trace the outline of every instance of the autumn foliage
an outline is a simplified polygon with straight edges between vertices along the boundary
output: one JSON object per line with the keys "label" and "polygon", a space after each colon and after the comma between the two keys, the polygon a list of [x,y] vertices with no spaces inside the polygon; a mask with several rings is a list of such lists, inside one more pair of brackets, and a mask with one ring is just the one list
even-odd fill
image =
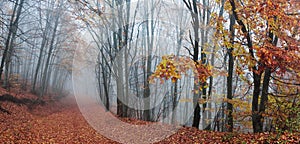
{"label": "autumn foliage", "polygon": [[[192,14],[195,33],[203,32],[196,18],[207,11],[211,14],[202,20],[202,23],[211,21],[210,25],[214,31],[214,39],[207,42],[213,42],[213,46],[204,43],[204,34],[200,39],[203,44],[199,45],[200,41],[195,38],[194,51],[194,60],[189,57],[170,55],[163,55],[155,70],[149,78],[149,82],[153,83],[158,79],[162,84],[166,81],[175,83],[172,96],[179,96],[180,86],[179,80],[188,77],[194,81],[194,87],[190,86],[190,91],[200,95],[198,103],[199,111],[195,114],[201,114],[202,124],[206,120],[210,121],[208,129],[216,131],[217,124],[226,127],[227,120],[226,116],[231,115],[234,123],[232,132],[223,132],[206,131],[184,126],[173,135],[157,143],[300,143],[300,48],[300,35],[299,31],[300,21],[300,2],[296,0],[223,0],[225,14],[219,14],[209,10],[211,6],[209,0],[204,0],[203,3],[208,2],[207,7],[199,1],[194,0],[195,7],[191,8],[191,3],[185,2]],[[105,137],[92,128],[82,115],[73,96],[60,99],[49,96],[40,97],[13,87],[13,76],[10,76],[11,90],[0,88],[0,143],[119,143]],[[92,7],[82,10],[82,12],[87,12],[88,16],[79,17],[84,23],[93,23],[94,17],[105,15],[104,11],[100,11]],[[139,86],[139,76],[136,76],[136,93],[140,93],[139,87],[143,88],[143,94],[138,96],[150,97],[150,90],[148,84]],[[155,123],[129,118],[119,118],[124,122],[134,125],[145,125]],[[116,47],[121,44],[123,35],[127,38],[128,26],[126,31],[119,30],[121,39],[108,35],[107,39],[114,38]],[[107,76],[103,66],[103,81],[109,80],[105,93],[115,92],[110,86],[115,84]],[[231,74],[231,78],[227,84],[231,81],[231,88],[217,87],[219,83],[225,84],[223,80]],[[152,72],[153,65],[146,64],[149,69],[143,78],[143,82],[147,80],[148,74]],[[231,64],[235,66],[231,69],[226,67],[231,62],[227,60],[229,53],[233,60]],[[173,107],[183,100],[175,97],[173,101]],[[233,93],[230,98],[226,98],[226,90]],[[222,5],[220,0],[216,0],[211,4]],[[89,3],[78,1],[80,5],[89,6]],[[230,22],[232,27],[228,28],[228,17],[233,18]],[[213,68],[210,64],[219,66],[219,72]],[[214,55],[220,61],[210,61]],[[232,105],[231,110],[225,110],[226,105]],[[237,133],[247,128],[247,133]],[[194,104],[187,100],[186,106]],[[117,88],[117,95],[123,87]],[[153,135],[153,133],[141,133],[145,135]],[[209,30],[205,30],[207,35],[211,34]],[[99,80],[99,86],[105,83]],[[234,72],[227,75],[225,71]],[[111,98],[107,93],[107,101]],[[205,115],[212,119],[204,119]],[[108,125],[105,129],[112,130]],[[249,133],[253,129],[255,134]],[[126,137],[131,141],[133,137]],[[114,129],[116,132],[122,128]],[[0,44],[0,49],[5,48]],[[141,114],[147,113],[140,110]],[[214,50],[208,50],[214,46]],[[201,60],[197,59],[201,54]],[[117,86],[122,83],[116,82]],[[190,41],[192,37],[190,32]],[[214,78],[220,76],[220,79]],[[101,115],[103,119],[107,118]],[[227,130],[222,128],[221,131]],[[91,25],[96,26],[96,23]]]}
{"label": "autumn foliage", "polygon": [[[66,97],[62,99],[54,101],[45,99],[46,103],[45,105],[36,106],[34,109],[29,109],[24,105],[19,105],[9,102],[5,102],[1,103],[2,107],[10,111],[11,115],[0,111],[0,143],[106,143],[108,144],[117,142],[106,138],[100,134],[89,125],[81,114],[73,97]],[[271,133],[251,134],[244,134],[220,132],[205,131],[201,131],[195,128],[183,127],[173,135],[158,143],[237,143],[283,143],[281,142],[290,143],[299,143],[300,137],[298,133],[289,133],[285,132],[280,134]],[[124,118],[122,121],[132,124],[151,124],[151,122],[147,122],[134,119]],[[14,94],[16,93],[8,93],[17,98],[26,98],[31,99],[35,96],[28,93]],[[0,88],[0,94],[7,94],[6,90]],[[111,127],[107,127],[108,130]]]}
{"label": "autumn foliage", "polygon": [[173,83],[174,82],[182,77],[182,75],[188,76],[188,72],[190,69],[193,73],[195,79],[194,81],[195,83],[206,82],[207,78],[212,75],[212,68],[211,66],[202,64],[201,61],[196,61],[196,62],[191,59],[187,57],[180,57],[172,55],[167,55],[162,57],[162,60],[158,65],[155,71],[150,78],[152,81],[152,83],[155,78],[159,78],[161,82],[165,82],[163,81],[171,79]]}
{"label": "autumn foliage", "polygon": [[[283,119],[293,120],[293,124],[299,116],[296,116],[295,112],[300,110],[290,110],[299,103],[299,77],[300,67],[298,63],[300,60],[300,52],[299,42],[300,38],[299,27],[300,22],[299,11],[299,2],[295,1],[279,0],[245,0],[241,1],[231,0],[225,2],[225,10],[235,18],[234,29],[234,33],[226,28],[229,19],[224,17],[218,17],[215,13],[213,16],[217,23],[212,23],[217,29],[215,36],[222,42],[218,43],[223,47],[228,48],[232,48],[232,52],[236,62],[235,68],[236,74],[252,88],[252,112],[253,124],[254,132],[262,132],[264,117],[272,121],[270,125],[277,128],[269,128],[274,130],[279,127],[285,130],[289,129],[284,123]],[[250,74],[253,79],[245,78],[246,74]],[[234,39],[232,42],[232,32],[234,34]],[[281,122],[277,123],[279,119]]]}

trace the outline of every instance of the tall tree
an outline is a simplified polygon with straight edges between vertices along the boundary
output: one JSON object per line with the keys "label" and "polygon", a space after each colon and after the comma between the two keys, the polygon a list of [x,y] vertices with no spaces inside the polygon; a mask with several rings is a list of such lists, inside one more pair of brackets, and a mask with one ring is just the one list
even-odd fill
{"label": "tall tree", "polygon": [[53,53],[53,51],[56,45],[55,44],[55,40],[57,35],[57,31],[60,18],[60,17],[62,14],[62,1],[61,1],[56,5],[58,5],[56,9],[57,9],[55,14],[54,17],[54,24],[52,34],[50,41],[49,49],[47,53],[47,57],[43,73],[42,81],[41,96],[43,96],[46,91],[47,87],[46,89],[47,83],[48,83],[47,78],[49,78],[49,65],[51,61],[51,57]]}
{"label": "tall tree", "polygon": [[[198,8],[197,4],[197,0],[190,0],[192,1],[183,0],[183,1],[190,12],[192,17],[192,23],[193,27],[194,39],[192,43],[193,47],[193,52],[192,57],[193,61],[197,62],[199,59],[199,39],[199,22],[200,24]],[[201,115],[200,116],[201,111],[200,106],[198,102],[200,97],[199,94],[200,93],[195,93],[193,99],[193,103],[195,108],[194,111],[193,123],[192,126],[198,128],[199,128],[199,126]],[[194,89],[198,89],[199,85],[199,84],[195,83],[194,85]]]}
{"label": "tall tree", "polygon": [[[298,24],[298,15],[290,15],[288,11],[290,8],[288,1],[283,0],[269,1],[271,0],[263,1],[254,1],[250,0],[240,1],[230,0],[228,4],[230,6],[229,10],[235,18],[238,25],[238,32],[237,36],[240,40],[238,44],[234,46],[238,51],[236,55],[239,60],[252,72],[253,80],[252,110],[252,120],[254,132],[262,132],[264,120],[263,113],[265,112],[266,104],[268,100],[268,93],[271,75],[275,72],[278,73],[285,73],[287,69],[292,70],[298,70],[298,66],[289,63],[289,59],[299,59],[299,57],[295,57],[295,52],[299,50],[299,46],[294,45],[298,43],[296,37],[291,37],[290,33],[292,33]],[[280,39],[281,43],[277,44]],[[245,48],[248,50],[241,50]],[[243,46],[245,43],[246,47]]]}
{"label": "tall tree", "polygon": [[[232,100],[233,98],[233,87],[232,89],[233,81],[233,76],[234,64],[233,49],[235,33],[234,25],[235,23],[235,19],[233,15],[230,15],[230,29],[229,27],[230,35],[230,46],[227,50],[228,58],[229,56],[228,63],[228,68],[227,85],[227,97],[228,101]],[[228,131],[232,132],[233,130],[233,114],[232,116],[233,110],[233,106],[231,102],[227,102],[227,109],[228,113],[227,117]]]}
{"label": "tall tree", "polygon": [[9,31],[8,35],[6,39],[4,52],[2,57],[0,69],[0,80],[2,77],[4,65],[5,67],[5,76],[4,87],[6,87],[10,84],[8,84],[9,78],[9,68],[12,57],[13,56],[15,39],[16,39],[18,27],[19,25],[19,21],[23,6],[24,2],[24,0],[17,0],[15,3],[13,11],[13,13],[10,20]]}
{"label": "tall tree", "polygon": [[[41,9],[39,13],[40,19],[41,22],[40,22],[42,29],[42,38],[41,45],[39,51],[38,59],[34,75],[32,87],[32,92],[34,92],[36,91],[36,87],[38,79],[38,75],[42,65],[42,62],[44,55],[45,48],[47,47],[47,43],[49,35],[49,34],[51,27],[51,21],[50,19],[52,18],[54,5],[54,1],[49,1],[48,8],[46,10],[46,17],[45,22],[46,24],[44,28],[43,29],[42,23],[43,25],[42,21],[43,17],[42,18],[42,13]],[[42,10],[42,6],[40,1],[40,7]]]}

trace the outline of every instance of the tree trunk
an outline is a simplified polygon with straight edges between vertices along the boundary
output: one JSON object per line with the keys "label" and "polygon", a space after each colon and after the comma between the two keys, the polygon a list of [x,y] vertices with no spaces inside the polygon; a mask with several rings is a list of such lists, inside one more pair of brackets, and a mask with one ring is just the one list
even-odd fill
{"label": "tree trunk", "polygon": [[[193,61],[197,62],[199,58],[199,15],[198,11],[197,0],[192,0],[192,4],[190,1],[183,0],[183,1],[189,10],[190,10],[192,18],[192,23],[194,35],[194,42],[192,42],[193,44],[193,52],[194,52],[192,56],[193,57]],[[200,121],[201,115],[200,116],[201,110],[198,102],[200,97],[199,94],[195,93],[194,92],[193,98],[194,112],[193,122],[192,126],[196,128],[199,128]],[[200,84],[194,84],[194,88],[192,89],[196,90],[199,89]]]}
{"label": "tree trunk", "polygon": [[[146,47],[148,48],[146,54],[147,52],[146,61],[146,66],[144,82],[144,99],[145,99],[144,103],[144,107],[146,108],[144,111],[144,120],[148,121],[152,121],[151,114],[152,113],[151,111],[155,108],[151,108],[151,104],[150,93],[151,93],[150,89],[150,85],[148,80],[151,75],[152,59],[152,55],[154,40],[154,33],[155,25],[154,16],[154,12],[153,10],[150,14],[150,20],[147,19],[148,21],[146,26],[147,40],[147,45]],[[155,7],[153,3],[154,2],[148,3],[148,1],[145,1],[145,5],[147,5],[147,10],[152,9]],[[149,25],[148,23],[149,21],[150,23]],[[150,4],[150,8],[149,6]],[[147,17],[148,19],[148,16]]]}
{"label": "tree trunk", "polygon": [[[260,89],[261,83],[260,84],[261,78],[261,72],[257,72],[259,63],[257,65],[252,67],[252,71],[254,83],[253,97],[252,100],[252,121],[253,129],[254,133],[261,132],[262,132],[262,127],[260,120],[258,105],[258,101],[260,93]],[[248,31],[246,26],[243,21],[238,18],[238,15],[236,11],[236,7],[235,2],[234,0],[230,0],[232,14],[233,14],[237,22],[241,27],[242,32],[245,34],[247,42],[247,45],[249,49],[249,52],[252,58],[255,59],[255,55],[254,53],[253,46],[249,31]]]}
{"label": "tree trunk", "polygon": [[260,92],[260,88],[261,74],[257,74],[256,72],[253,72],[254,84],[253,96],[252,103],[252,121],[253,129],[254,133],[261,132],[262,132],[262,125],[259,124],[261,124],[260,121],[259,113],[258,108],[258,101]]}
{"label": "tree trunk", "polygon": [[[229,58],[228,63],[228,69],[227,86],[227,98],[228,100],[232,100],[233,98],[233,87],[232,89],[233,82],[233,78],[234,60],[232,52],[234,48],[230,47],[227,52]],[[227,112],[228,110],[227,120],[228,130],[226,131],[233,132],[233,118],[232,114],[233,110],[233,106],[232,103],[228,102],[227,103]],[[230,38],[230,42],[232,45],[233,47],[234,43],[234,36],[235,32],[234,27],[233,27],[235,23],[235,19],[233,15],[230,15],[230,31],[231,33]]]}
{"label": "tree trunk", "polygon": [[[271,68],[267,67],[264,72],[264,75],[262,88],[262,92],[260,101],[258,117],[257,119],[261,119],[258,121],[260,128],[258,132],[263,132],[264,118],[262,114],[265,112],[267,101],[268,103],[268,93],[270,80],[271,74]],[[276,36],[270,31],[269,33],[270,43],[272,43],[275,47],[278,41],[278,37]]]}
{"label": "tree trunk", "polygon": [[58,11],[59,11],[56,16],[55,19],[54,28],[51,39],[49,50],[47,54],[47,58],[43,73],[42,84],[42,90],[40,96],[41,97],[43,96],[47,88],[46,88],[48,75],[48,71],[50,63],[52,52],[55,46],[54,45],[55,40],[56,36],[56,34],[59,22],[61,12],[60,14],[60,6]]}
{"label": "tree trunk", "polygon": [[[35,92],[36,90],[36,85],[39,71],[41,66],[43,55],[44,49],[46,46],[48,34],[49,33],[50,23],[49,19],[50,15],[50,11],[47,10],[46,19],[46,23],[45,30],[43,32],[41,45],[39,55],[37,64],[34,75],[32,88],[32,92]],[[41,18],[42,20],[42,16],[40,16]]]}

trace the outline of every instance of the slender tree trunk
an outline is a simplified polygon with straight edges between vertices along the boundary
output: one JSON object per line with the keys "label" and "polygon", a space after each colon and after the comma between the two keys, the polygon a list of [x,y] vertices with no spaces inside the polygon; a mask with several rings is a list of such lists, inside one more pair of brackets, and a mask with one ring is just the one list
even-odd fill
{"label": "slender tree trunk", "polygon": [[[121,14],[122,9],[119,7],[122,7],[123,2],[118,0],[113,0],[112,3],[112,8],[115,9],[117,8],[118,14],[117,18],[118,17],[120,19],[116,19],[116,17],[115,13],[113,13],[113,18],[112,28],[114,31],[112,32],[113,36],[113,43],[114,51],[116,51],[118,53],[122,50],[123,46],[123,41],[122,43],[123,38],[122,35],[123,30],[122,25],[122,12]],[[117,115],[121,117],[123,117],[125,116],[124,111],[124,104],[121,99],[124,99],[124,87],[123,82],[124,84],[123,77],[123,55],[118,54],[116,58],[116,63],[114,66],[114,70],[118,73],[116,74],[117,92]]]}
{"label": "slender tree trunk", "polygon": [[[217,113],[214,119],[214,121],[217,120],[216,122],[210,122],[210,124],[206,126],[205,130],[211,130],[211,129],[215,130],[217,128],[218,132],[219,130],[219,117],[221,110],[219,110],[215,113]],[[212,48],[211,62],[210,62],[212,67],[213,66],[215,65],[215,56],[217,44],[217,43],[214,39],[213,50]],[[213,85],[214,80],[213,76],[210,76],[209,80],[209,84],[208,99],[211,99],[212,95]],[[220,11],[219,13],[219,17],[223,16],[224,8],[224,6],[225,0],[222,0],[221,5]],[[212,112],[209,112],[208,114],[208,118],[211,119],[212,119]],[[210,110],[212,107],[212,103],[208,103],[208,105],[207,105]],[[214,125],[214,129],[212,126],[213,123],[215,123]],[[217,110],[217,106],[215,109]],[[208,17],[209,17],[209,15],[207,15]],[[210,20],[206,21],[209,22],[209,21]],[[205,34],[208,35],[208,34],[209,33]],[[209,11],[208,9],[207,11]],[[208,19],[210,18],[208,18],[206,18]]]}
{"label": "slender tree trunk", "polygon": [[129,103],[129,79],[128,81],[129,73],[129,67],[128,69],[129,61],[129,53],[130,49],[129,36],[129,29],[130,11],[131,6],[130,4],[131,0],[127,0],[125,4],[126,8],[126,15],[124,19],[125,23],[124,29],[123,33],[125,34],[124,39],[124,61],[125,65],[124,69],[125,73],[125,95],[126,103],[128,103],[124,105],[124,112],[127,118],[129,116],[129,112],[130,108],[126,105]]}
{"label": "slender tree trunk", "polygon": [[[176,122],[176,118],[177,120],[176,114],[176,110],[175,110],[178,104],[178,99],[180,99],[180,95],[178,95],[178,82],[179,84],[178,80],[176,80],[174,86],[174,94],[173,101],[172,106],[173,104],[172,123],[175,124]],[[180,49],[182,45],[183,35],[182,37],[183,31],[181,27],[178,28],[180,29],[176,29],[176,32],[179,34],[177,38],[178,38],[177,43],[177,47],[176,56],[179,56],[180,50]]]}
{"label": "slender tree trunk", "polygon": [[[110,107],[109,94],[109,90],[108,90],[110,83],[108,79],[109,77],[111,77],[106,75],[111,75],[107,73],[107,71],[103,65],[101,66],[102,68],[102,72],[103,84],[104,90],[105,100],[105,104],[106,110],[108,110],[109,112]],[[104,63],[104,59],[103,61],[104,58],[102,58],[102,63]]]}
{"label": "slender tree trunk", "polygon": [[[144,120],[148,121],[152,121],[151,115],[153,108],[151,108],[151,104],[150,93],[151,93],[150,89],[149,78],[151,76],[152,58],[151,54],[152,55],[154,40],[154,32],[155,26],[154,15],[154,11],[152,10],[152,12],[150,14],[150,20],[146,19],[147,20],[148,20],[146,27],[147,39],[147,45],[146,47],[148,48],[146,52],[147,56],[146,61],[146,66],[144,82],[144,100],[145,98],[144,105],[145,109],[143,115],[144,113]],[[145,4],[147,8],[146,10],[152,9],[154,9],[154,2],[145,1]],[[151,24],[148,24],[149,23]]]}
{"label": "slender tree trunk", "polygon": [[[259,114],[258,119],[260,119],[259,124],[260,128],[258,132],[263,132],[264,118],[262,114],[265,112],[267,101],[268,103],[268,93],[270,80],[271,74],[271,68],[267,67],[264,72],[263,83],[262,88],[262,92],[260,101],[259,110]],[[269,33],[270,43],[272,43],[273,46],[277,46],[276,45],[278,41],[278,37],[276,36],[270,31]]]}
{"label": "slender tree trunk", "polygon": [[122,100],[121,99],[125,100],[124,99],[124,87],[123,82],[124,84],[123,77],[124,77],[123,72],[123,60],[122,62],[123,57],[121,54],[119,57],[118,55],[117,61],[118,65],[116,69],[117,69],[117,114],[121,117],[125,117],[126,114],[124,112],[124,104]]}
{"label": "slender tree trunk", "polygon": [[[233,87],[232,89],[233,81],[233,76],[234,62],[234,58],[232,53],[233,49],[231,46],[229,49],[228,47],[227,53],[229,58],[228,63],[228,68],[227,85],[227,98],[228,100],[232,100],[233,98]],[[233,106],[231,102],[227,102],[227,112],[228,110],[227,120],[228,130],[226,131],[233,132],[233,118],[232,114],[233,110]],[[230,31],[231,33],[230,38],[230,42],[233,47],[234,44],[235,31],[234,29],[235,19],[233,15],[230,15]]]}
{"label": "slender tree trunk", "polygon": [[[47,58],[43,73],[42,84],[42,89],[41,94],[40,96],[42,97],[47,88],[46,89],[47,81],[47,77],[49,76],[48,73],[49,66],[51,58],[52,52],[55,46],[54,45],[55,40],[56,36],[56,34],[59,22],[60,17],[60,13],[59,11],[58,14],[57,13],[54,26],[54,30],[53,31],[51,40],[49,50],[47,56]],[[59,10],[60,11],[60,7]]]}
{"label": "slender tree trunk", "polygon": [[[192,23],[194,35],[193,50],[194,54],[193,52],[192,58],[193,56],[193,61],[197,62],[199,58],[199,15],[198,11],[197,0],[192,0],[192,4],[190,1],[182,0],[190,11],[192,18]],[[200,97],[200,93],[194,93],[193,97],[194,113],[193,122],[192,126],[196,128],[199,128],[200,121],[201,115],[200,116],[201,110],[201,109],[198,102]],[[201,84],[194,84],[194,90],[195,90],[199,89],[200,85]]]}
{"label": "slender tree trunk", "polygon": [[34,75],[32,88],[32,92],[35,92],[36,90],[36,85],[39,71],[41,68],[42,61],[44,49],[46,47],[48,32],[50,27],[50,23],[49,19],[50,13],[51,12],[47,11],[46,18],[46,23],[45,30],[43,32],[41,45],[38,59],[37,64]]}
{"label": "slender tree trunk", "polygon": [[[252,72],[253,76],[254,86],[252,102],[252,121],[253,129],[254,133],[261,132],[262,132],[262,126],[260,122],[260,119],[258,105],[258,101],[261,90],[260,91],[261,83],[261,72],[257,72],[258,68],[259,62],[258,64],[252,67]],[[253,46],[250,34],[246,26],[242,20],[240,20],[236,11],[236,5],[234,0],[230,0],[232,14],[233,14],[237,22],[241,27],[242,32],[244,33],[247,41],[247,45],[249,49],[249,52],[252,58],[255,59],[255,55],[254,53]]]}

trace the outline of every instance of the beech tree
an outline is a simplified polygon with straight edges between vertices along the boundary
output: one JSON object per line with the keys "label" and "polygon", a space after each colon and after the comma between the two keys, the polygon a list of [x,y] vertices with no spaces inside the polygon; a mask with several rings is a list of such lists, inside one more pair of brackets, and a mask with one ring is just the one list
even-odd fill
{"label": "beech tree", "polygon": [[[299,57],[298,53],[299,49],[299,32],[298,28],[299,22],[299,15],[296,13],[291,13],[290,10],[292,4],[284,0],[268,1],[254,1],[250,0],[244,1],[239,1],[232,0],[227,1],[226,8],[228,12],[232,14],[236,20],[236,25],[234,26],[237,30],[235,42],[233,46],[233,54],[242,64],[241,69],[246,68],[252,72],[253,81],[250,83],[253,83],[252,108],[252,120],[254,132],[263,132],[264,115],[270,91],[270,82],[277,81],[271,77],[278,74],[290,73],[288,71],[298,71],[300,66],[292,64],[291,59],[298,61]],[[229,41],[224,40],[224,45],[232,46]],[[227,33],[226,33],[221,37],[226,37]]]}

